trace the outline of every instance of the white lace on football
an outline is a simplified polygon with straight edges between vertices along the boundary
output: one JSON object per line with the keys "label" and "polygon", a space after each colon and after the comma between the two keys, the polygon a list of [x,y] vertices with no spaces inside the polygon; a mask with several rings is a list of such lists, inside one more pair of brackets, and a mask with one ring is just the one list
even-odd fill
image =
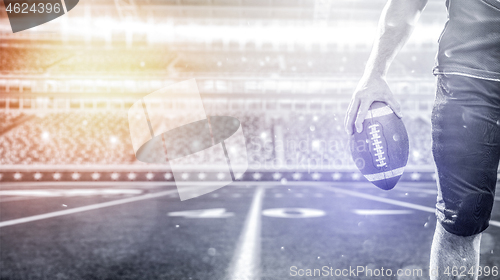
{"label": "white lace on football", "polygon": [[371,136],[371,142],[374,147],[373,149],[377,152],[374,154],[376,158],[375,160],[377,163],[377,167],[383,167],[387,165],[385,161],[384,153],[382,143],[382,141],[378,140],[382,137],[379,134],[380,131],[378,130],[379,124],[373,124],[369,126],[370,131],[369,133]]}

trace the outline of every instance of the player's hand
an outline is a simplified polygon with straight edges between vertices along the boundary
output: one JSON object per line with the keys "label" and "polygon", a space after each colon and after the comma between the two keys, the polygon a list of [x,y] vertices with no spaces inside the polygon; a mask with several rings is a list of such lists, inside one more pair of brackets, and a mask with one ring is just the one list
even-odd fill
{"label": "player's hand", "polygon": [[400,119],[402,116],[400,105],[396,100],[388,85],[384,78],[380,77],[363,77],[358,84],[356,89],[353,94],[345,119],[345,130],[348,135],[352,135],[354,127],[359,134],[363,129],[363,122],[371,105],[375,101],[380,101],[386,103]]}

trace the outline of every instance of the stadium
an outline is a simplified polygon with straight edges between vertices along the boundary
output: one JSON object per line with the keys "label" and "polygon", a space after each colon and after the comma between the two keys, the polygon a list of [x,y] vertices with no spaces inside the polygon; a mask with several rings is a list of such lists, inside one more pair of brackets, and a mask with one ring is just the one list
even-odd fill
{"label": "stadium", "polygon": [[[428,279],[430,245],[435,224],[436,180],[431,149],[431,112],[434,100],[435,78],[432,74],[438,39],[446,21],[445,1],[429,0],[411,38],[392,63],[387,81],[401,104],[410,145],[409,160],[399,184],[391,191],[379,190],[364,178],[352,160],[344,127],[344,116],[371,49],[385,0],[84,0],[63,16],[33,28],[13,34],[3,0],[0,9],[0,279],[288,279],[292,278],[373,279]],[[232,116],[241,122],[248,162],[248,169],[232,183],[212,192],[181,202],[170,163],[143,163],[135,157],[127,113],[136,101],[154,91],[194,78],[208,116]],[[500,210],[495,204],[489,228],[483,234],[481,252],[482,279],[497,279],[500,262],[496,241],[500,233]],[[200,168],[183,171],[182,180],[193,188],[223,179]],[[156,103],[154,110],[158,114],[187,112],[192,104],[181,99]],[[187,131],[175,140],[180,149],[186,149],[196,130]],[[342,274],[354,267],[357,273]]]}

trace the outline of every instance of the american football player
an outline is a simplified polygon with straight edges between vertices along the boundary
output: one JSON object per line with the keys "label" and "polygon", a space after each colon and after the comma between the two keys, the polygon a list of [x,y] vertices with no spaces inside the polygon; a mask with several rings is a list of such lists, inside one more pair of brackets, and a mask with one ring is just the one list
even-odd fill
{"label": "american football player", "polygon": [[[492,209],[497,178],[497,170],[500,158],[500,0],[446,0],[448,20],[439,40],[439,46],[434,73],[437,77],[437,88],[432,117],[432,150],[437,169],[437,179],[438,194],[436,208],[437,223],[431,248],[430,265],[430,275],[432,280],[443,279],[477,279],[479,262],[481,233],[488,227]],[[362,78],[354,92],[345,119],[346,132],[350,135],[356,130],[360,132],[369,106],[375,101],[382,101],[389,105],[398,117],[402,116],[400,106],[386,83],[386,74],[392,60],[409,37],[422,11],[427,4],[427,0],[389,0],[383,10],[379,24],[377,37]],[[465,272],[462,277],[450,272],[454,268],[461,270],[464,266]]]}

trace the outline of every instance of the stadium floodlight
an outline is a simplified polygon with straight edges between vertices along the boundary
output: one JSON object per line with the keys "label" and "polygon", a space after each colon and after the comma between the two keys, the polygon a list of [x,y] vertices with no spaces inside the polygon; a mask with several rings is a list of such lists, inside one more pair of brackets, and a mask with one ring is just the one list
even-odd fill
{"label": "stadium floodlight", "polygon": [[338,172],[336,172],[332,174],[332,176],[333,180],[334,180],[336,181],[341,179],[342,178],[342,174]]}
{"label": "stadium floodlight", "polygon": [[302,175],[302,174],[297,172],[293,174],[292,177],[293,179],[297,181],[301,179]]}
{"label": "stadium floodlight", "polygon": [[117,173],[115,172],[111,174],[111,179],[115,181],[119,179],[120,175]]}
{"label": "stadium floodlight", "polygon": [[76,180],[80,179],[81,175],[79,173],[75,172],[71,175],[71,176],[73,180]]}
{"label": "stadium floodlight", "polygon": [[262,174],[257,172],[253,174],[253,179],[257,181],[261,179],[262,175]]}
{"label": "stadium floodlight", "polygon": [[[227,116],[207,116],[203,104],[195,79],[192,79],[168,86],[145,96],[133,104],[128,112],[129,127],[133,148],[137,159],[142,162],[162,164],[169,164],[178,190],[180,199],[185,200],[209,193],[231,183],[242,176],[248,167],[246,145],[240,122],[235,118]],[[220,180],[196,185],[190,179],[190,172],[195,172],[199,174],[206,172],[223,173],[224,177],[216,176]],[[160,103],[186,104],[187,109],[158,109]],[[206,177],[197,176],[201,181]],[[198,187],[193,192],[193,186]]]}
{"label": "stadium floodlight", "polygon": [[94,180],[98,180],[101,176],[99,173],[95,172],[91,175],[91,178]]}
{"label": "stadium floodlight", "polygon": [[415,172],[411,174],[411,179],[414,181],[418,181],[420,179],[421,175],[420,173],[416,172]]}
{"label": "stadium floodlight", "polygon": [[62,176],[60,173],[57,172],[53,174],[53,179],[56,180],[60,180]]}
{"label": "stadium floodlight", "polygon": [[219,180],[223,180],[225,178],[225,174],[223,173],[218,173],[217,176],[218,181]]}
{"label": "stadium floodlight", "polygon": [[432,178],[435,182],[437,179],[437,174],[435,171],[432,175]]}
{"label": "stadium floodlight", "polygon": [[320,179],[322,175],[319,173],[316,172],[311,175],[312,179],[316,181]]}
{"label": "stadium floodlight", "polygon": [[154,174],[150,172],[146,174],[147,181],[148,180],[152,180],[154,178]]}
{"label": "stadium floodlight", "polygon": [[273,174],[273,178],[274,180],[278,180],[281,179],[282,175],[281,173],[277,172]]}
{"label": "stadium floodlight", "polygon": [[22,178],[22,174],[18,172],[16,172],[13,176],[15,180],[20,180]]}
{"label": "stadium floodlight", "polygon": [[132,181],[135,180],[136,176],[136,174],[132,172],[127,175],[128,179]]}
{"label": "stadium floodlight", "polygon": [[37,181],[41,179],[42,178],[42,174],[40,172],[36,172],[33,176],[36,181],[37,179]]}

